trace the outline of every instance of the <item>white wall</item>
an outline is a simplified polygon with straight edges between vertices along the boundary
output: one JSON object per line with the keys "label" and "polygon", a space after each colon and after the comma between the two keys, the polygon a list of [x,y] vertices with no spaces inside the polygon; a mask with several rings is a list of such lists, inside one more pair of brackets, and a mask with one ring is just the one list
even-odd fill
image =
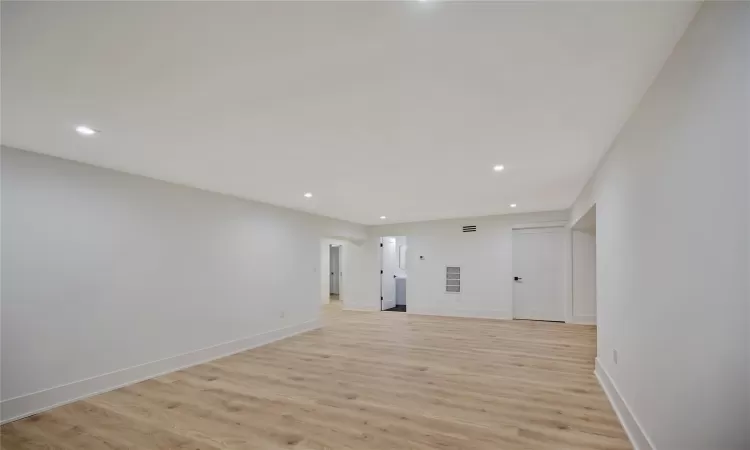
{"label": "white wall", "polygon": [[[410,313],[512,319],[512,230],[514,226],[534,223],[565,222],[568,218],[568,212],[524,214],[423,222],[372,227],[369,231],[370,236],[385,236],[404,235],[408,241],[407,264],[408,280],[407,285],[407,305]],[[462,292],[458,294],[445,294],[445,268],[448,264],[462,266]],[[462,233],[462,225],[477,225],[479,231],[472,233]]]}
{"label": "white wall", "polygon": [[574,229],[571,236],[572,242],[572,322],[586,324],[596,324],[596,318],[596,236],[590,232],[586,232]]}
{"label": "white wall", "polygon": [[[675,449],[750,449],[750,391],[748,317],[748,154],[748,107],[750,92],[750,3],[705,2],[639,106],[621,132],[590,183],[572,207],[571,222],[575,222],[595,201],[597,210],[598,372],[639,448]],[[612,359],[615,348],[618,353],[618,364]]]}
{"label": "white wall", "polygon": [[317,326],[319,313],[319,291],[320,237],[337,236],[365,242],[365,229],[361,226],[13,149],[2,148],[2,410],[4,420],[145,377],[260,344]]}

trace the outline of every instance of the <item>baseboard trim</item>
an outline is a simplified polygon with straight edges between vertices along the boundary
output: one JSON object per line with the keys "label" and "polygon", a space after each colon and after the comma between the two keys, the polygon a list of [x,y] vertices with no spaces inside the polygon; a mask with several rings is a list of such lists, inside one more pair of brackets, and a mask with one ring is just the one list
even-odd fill
{"label": "baseboard trim", "polygon": [[261,346],[321,327],[321,323],[318,319],[282,328],[178,355],[59,386],[2,401],[0,405],[0,424],[7,423],[86,398],[199,364]]}
{"label": "baseboard trim", "polygon": [[655,448],[645,433],[625,401],[621,396],[612,379],[600,363],[599,358],[595,359],[595,374],[601,386],[608,398],[612,406],[635,450],[655,450]]}
{"label": "baseboard trim", "polygon": [[503,310],[475,310],[453,309],[409,307],[407,304],[407,313],[420,315],[443,316],[453,317],[472,318],[497,319],[504,320],[512,320],[512,315],[509,311]]}
{"label": "baseboard trim", "polygon": [[572,318],[571,323],[577,324],[590,325],[596,325],[596,316],[592,315],[574,315]]}
{"label": "baseboard trim", "polygon": [[342,310],[353,311],[367,312],[380,311],[377,307],[373,308],[373,306],[361,304],[363,305],[353,304],[343,304],[342,306]]}

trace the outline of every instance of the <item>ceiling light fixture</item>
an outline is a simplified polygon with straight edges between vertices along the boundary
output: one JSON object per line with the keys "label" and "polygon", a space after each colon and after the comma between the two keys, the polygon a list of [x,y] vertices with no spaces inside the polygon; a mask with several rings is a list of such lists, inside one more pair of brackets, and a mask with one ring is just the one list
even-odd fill
{"label": "ceiling light fixture", "polygon": [[494,171],[496,172],[500,172],[504,170],[504,166],[502,165],[495,165],[493,168]]}
{"label": "ceiling light fixture", "polygon": [[80,125],[75,128],[75,129],[78,134],[85,136],[90,136],[95,134],[99,132],[85,125]]}
{"label": "ceiling light fixture", "polygon": [[304,197],[309,198],[310,198],[314,195],[312,193],[308,192],[304,194]]}
{"label": "ceiling light fixture", "polygon": [[516,208],[517,206],[517,204],[513,203],[509,205],[511,208]]}
{"label": "ceiling light fixture", "polygon": [[382,220],[384,220],[388,217],[384,216],[380,216],[381,221]]}

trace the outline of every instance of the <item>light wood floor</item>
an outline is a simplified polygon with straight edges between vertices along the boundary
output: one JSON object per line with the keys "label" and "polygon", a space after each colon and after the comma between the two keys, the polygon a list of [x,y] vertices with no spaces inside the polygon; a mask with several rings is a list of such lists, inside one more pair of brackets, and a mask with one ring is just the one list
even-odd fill
{"label": "light wood floor", "polygon": [[341,312],[336,301],[325,310],[325,328],[87,399],[1,427],[2,449],[89,449],[132,448],[155,449],[475,449],[597,449],[610,450],[631,448],[616,417],[592,373],[596,329],[586,326],[546,323],[417,316],[404,313]]}

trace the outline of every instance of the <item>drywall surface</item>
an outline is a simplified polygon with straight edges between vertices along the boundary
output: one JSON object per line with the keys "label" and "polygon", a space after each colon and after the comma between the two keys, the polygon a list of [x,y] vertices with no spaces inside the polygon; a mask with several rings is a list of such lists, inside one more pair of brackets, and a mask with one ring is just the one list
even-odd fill
{"label": "drywall surface", "polygon": [[[621,412],[635,419],[631,435],[642,448],[651,447],[661,450],[750,449],[748,373],[748,229],[748,105],[750,101],[750,3],[705,2],[583,193],[572,209],[571,223],[596,203],[598,360],[603,373],[608,373],[626,410]],[[614,362],[613,351],[618,351],[618,363]]]}
{"label": "drywall surface", "polygon": [[320,245],[320,296],[322,305],[330,303],[330,244],[327,239],[322,239]]}
{"label": "drywall surface", "polygon": [[320,307],[320,245],[322,236],[342,236],[364,242],[365,228],[361,226],[14,149],[2,147],[2,395],[4,420],[61,402],[98,391],[184,365],[276,339],[316,326]]}
{"label": "drywall surface", "polygon": [[590,233],[573,229],[571,237],[572,241],[572,299],[572,315],[574,323],[596,324],[596,236]]}
{"label": "drywall surface", "polygon": [[[407,260],[408,279],[406,292],[408,311],[412,313],[457,316],[497,318],[507,319],[512,318],[512,230],[514,226],[550,223],[565,223],[568,218],[568,212],[557,212],[495,216],[422,222],[372,227],[368,230],[371,236],[405,236],[408,243]],[[459,294],[445,292],[445,266],[461,266],[462,290]],[[477,225],[477,231],[468,233],[462,231],[462,225]]]}

